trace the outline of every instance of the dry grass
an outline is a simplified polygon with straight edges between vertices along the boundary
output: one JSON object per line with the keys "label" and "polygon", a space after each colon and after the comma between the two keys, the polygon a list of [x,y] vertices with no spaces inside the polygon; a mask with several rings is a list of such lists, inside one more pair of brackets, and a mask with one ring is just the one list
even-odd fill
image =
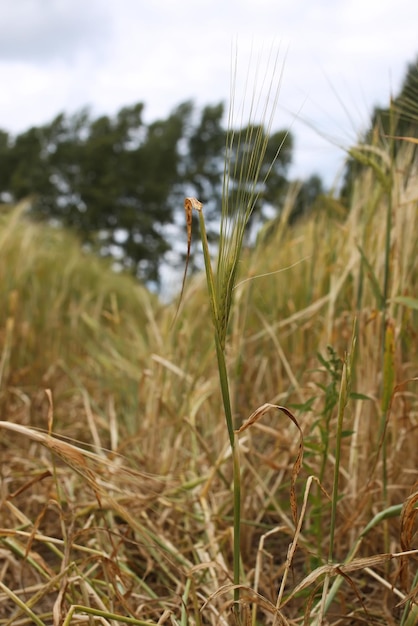
{"label": "dry grass", "polygon": [[[190,280],[174,326],[174,307],[164,307],[126,276],[115,276],[106,266],[83,252],[66,233],[29,223],[19,207],[2,216],[0,230],[0,403],[1,409],[0,624],[232,624],[232,533],[233,499],[229,437],[224,425],[206,287],[200,275]],[[240,435],[241,476],[242,624],[377,624],[410,626],[417,623],[417,501],[418,399],[417,388],[418,180],[412,145],[405,144],[394,164],[387,160],[382,145],[373,148],[384,172],[383,182],[372,167],[357,181],[351,204],[346,210],[327,197],[310,217],[290,228],[284,220],[241,259],[233,298],[225,350],[236,427],[265,403],[290,407],[302,428],[305,460],[296,484],[298,518],[295,526],[290,501],[292,470],[300,447],[297,427],[281,413],[267,411]],[[391,210],[389,258],[384,245],[388,206]],[[351,360],[346,357],[356,319],[356,346]],[[390,269],[385,302],[381,299],[386,269]],[[331,505],[337,467],[338,500]]]}

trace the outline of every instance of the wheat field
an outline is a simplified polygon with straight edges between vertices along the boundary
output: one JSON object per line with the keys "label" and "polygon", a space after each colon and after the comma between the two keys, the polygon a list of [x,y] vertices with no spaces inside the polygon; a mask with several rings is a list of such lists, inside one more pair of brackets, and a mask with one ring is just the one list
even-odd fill
{"label": "wheat field", "polygon": [[[373,146],[359,147],[364,163],[347,205],[331,194],[318,199],[308,215],[291,225],[288,220],[297,190],[291,188],[282,217],[261,231],[254,247],[237,246],[231,233],[224,234],[224,254],[209,273],[188,277],[181,302],[163,304],[128,275],[115,274],[109,265],[83,251],[75,238],[63,231],[29,221],[26,204],[4,208],[0,217],[0,398],[1,413],[0,625],[50,624],[297,625],[371,624],[413,626],[418,623],[417,463],[418,459],[418,182],[415,144],[405,141],[393,157],[389,140],[379,137]],[[226,388],[230,421],[225,422]]]}

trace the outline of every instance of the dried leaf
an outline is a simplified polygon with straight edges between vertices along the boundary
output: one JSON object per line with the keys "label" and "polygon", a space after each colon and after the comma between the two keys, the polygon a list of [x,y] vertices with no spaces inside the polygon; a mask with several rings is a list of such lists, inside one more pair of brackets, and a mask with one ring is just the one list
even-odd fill
{"label": "dried leaf", "polygon": [[314,583],[320,578],[326,574],[332,577],[334,576],[341,575],[345,577],[348,573],[363,569],[367,567],[374,567],[391,560],[395,555],[388,553],[355,559],[347,563],[337,564],[326,564],[319,567],[311,572],[295,587],[282,605],[282,607],[290,601],[290,599]]}
{"label": "dried leaf", "polygon": [[[418,514],[418,510],[417,506],[418,500],[418,491],[417,491],[408,497],[403,506],[401,514],[400,542],[403,551],[410,551],[413,538],[415,533]],[[409,570],[408,566],[409,560],[407,556],[401,557],[400,574],[400,579],[404,589],[409,589]]]}
{"label": "dried leaf", "polygon": [[186,197],[184,201],[184,207],[186,215],[187,241],[187,249],[186,260],[181,290],[179,300],[173,322],[176,320],[184,292],[190,255],[192,234],[192,219],[193,209],[194,209],[200,212],[203,206],[196,198],[192,197]]}
{"label": "dried leaf", "polygon": [[45,389],[45,393],[48,399],[48,415],[47,419],[48,429],[48,434],[51,434],[53,429],[53,400],[52,393],[50,389]]}
{"label": "dried leaf", "polygon": [[418,138],[413,137],[401,136],[397,136],[385,135],[385,137],[392,139],[400,140],[405,141],[411,143],[418,144]]}
{"label": "dried leaf", "polygon": [[385,331],[385,346],[383,370],[383,394],[381,404],[383,412],[386,412],[391,404],[391,400],[394,388],[395,374],[395,326],[393,320],[388,320]]}
{"label": "dried leaf", "polygon": [[26,426],[10,422],[0,421],[0,427],[16,432],[42,444],[63,460],[68,465],[86,480],[95,493],[97,499],[100,505],[100,489],[93,472],[88,465],[86,459],[101,460],[95,454],[58,439],[51,434],[44,433]]}
{"label": "dried leaf", "polygon": [[283,406],[266,403],[255,410],[239,429],[235,431],[238,434],[242,433],[248,428],[259,420],[265,413],[271,409],[276,409],[285,413],[290,420],[295,424],[299,431],[300,435],[298,454],[292,469],[290,495],[290,501],[293,521],[297,526],[297,512],[296,487],[296,481],[301,468],[303,456],[303,434],[299,423],[290,410]]}

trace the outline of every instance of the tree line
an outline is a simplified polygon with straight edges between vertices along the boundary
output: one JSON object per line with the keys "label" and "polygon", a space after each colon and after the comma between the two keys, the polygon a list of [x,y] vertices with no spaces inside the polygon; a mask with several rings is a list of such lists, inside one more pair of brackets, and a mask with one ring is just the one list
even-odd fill
{"label": "tree line", "polygon": [[[145,282],[159,283],[161,265],[173,246],[176,220],[180,212],[183,225],[183,200],[186,195],[196,196],[204,203],[206,220],[213,225],[212,234],[214,238],[221,205],[227,129],[223,125],[225,107],[222,103],[206,106],[199,111],[190,100],[173,109],[166,119],[144,123],[144,103],[122,108],[116,115],[93,117],[87,108],[71,115],[61,113],[50,123],[32,128],[14,137],[0,129],[0,200],[12,202],[31,196],[31,216],[72,228],[86,246],[116,260],[119,265],[131,271]],[[280,214],[288,184],[288,171],[292,160],[293,136],[285,128],[267,136],[266,171],[259,176],[262,181],[254,214],[255,219],[262,220],[267,206]],[[416,62],[409,66],[401,91],[388,109],[376,108],[373,113],[372,123],[362,139],[365,143],[371,140],[373,129],[379,128],[381,135],[416,133],[418,120],[418,66]],[[321,179],[314,175],[303,183],[294,208],[293,219],[307,210],[324,190]],[[340,200],[348,198],[354,180],[363,165],[349,158]],[[256,128],[232,129],[244,136],[254,136]],[[273,165],[266,180],[264,176],[273,161]],[[230,183],[231,190],[238,184],[237,180]],[[252,148],[241,144],[240,150]]]}
{"label": "tree line", "polygon": [[[114,257],[120,265],[130,270],[143,280],[158,282],[161,263],[173,244],[173,227],[186,195],[194,195],[204,203],[206,219],[214,225],[220,214],[227,129],[223,127],[224,107],[222,103],[207,106],[199,110],[189,101],[178,105],[166,118],[148,124],[144,122],[144,103],[122,108],[115,116],[93,117],[87,108],[70,116],[63,112],[47,125],[34,127],[14,137],[0,130],[0,198],[4,201],[17,201],[28,196],[32,198],[30,215],[74,229],[85,244],[105,255]],[[279,212],[288,181],[287,174],[292,157],[293,137],[285,128],[269,135],[266,156],[266,168],[272,162],[279,146],[280,151],[274,165],[261,189],[255,213],[260,219],[267,204]],[[306,199],[321,188],[316,177],[313,183],[306,182]],[[249,135],[255,135],[244,128],[236,131]]]}

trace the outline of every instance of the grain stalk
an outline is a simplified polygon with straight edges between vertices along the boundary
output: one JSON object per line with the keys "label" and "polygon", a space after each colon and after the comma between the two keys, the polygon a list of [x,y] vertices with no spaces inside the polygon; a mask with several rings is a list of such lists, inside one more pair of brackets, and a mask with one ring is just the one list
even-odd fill
{"label": "grain stalk", "polygon": [[[387,151],[382,150],[373,145],[366,145],[354,151],[355,158],[364,165],[371,167],[382,191],[387,200],[386,207],[384,243],[383,274],[382,283],[378,278],[378,268],[374,270],[362,247],[358,247],[362,258],[362,266],[366,267],[374,294],[375,294],[377,307],[380,311],[382,320],[381,353],[383,376],[381,394],[381,415],[379,433],[379,446],[377,454],[381,451],[382,459],[382,472],[383,500],[388,506],[388,482],[386,430],[389,402],[394,387],[394,361],[393,357],[394,347],[394,334],[393,325],[388,318],[387,308],[390,296],[391,268],[392,253],[391,248],[391,237],[393,225],[394,195],[397,190],[395,175],[395,145],[394,141],[396,132],[397,118],[393,102],[390,104],[389,131]],[[387,536],[385,549],[389,549]]]}
{"label": "grain stalk", "polygon": [[[387,303],[389,296],[389,290],[391,267],[391,242],[393,199],[394,177],[394,141],[390,140],[389,150],[390,158],[390,166],[387,196],[386,228],[385,237],[385,250],[382,305],[381,304],[382,318],[382,350],[383,376],[382,401],[381,406],[382,410],[380,432],[382,439],[382,470],[383,496],[385,505],[388,506],[388,483],[387,452],[386,425],[389,407],[389,399],[391,396],[394,384],[394,344],[393,329],[387,318]],[[396,122],[393,109],[393,105],[391,102],[390,113],[390,132],[393,136]],[[387,525],[385,525],[385,548],[389,551],[389,538]]]}
{"label": "grain stalk", "polygon": [[[214,272],[210,253],[202,204],[195,198],[186,198],[184,203],[188,238],[188,251],[180,301],[183,294],[190,249],[193,209],[198,213],[201,241],[204,259],[207,286],[212,319],[219,377],[225,419],[233,462],[233,561],[234,607],[235,617],[239,623],[240,577],[241,478],[238,440],[234,425],[226,353],[227,335],[240,257],[247,228],[261,189],[267,178],[282,146],[278,145],[276,154],[265,176],[260,175],[266,152],[273,119],[277,104],[281,77],[277,53],[273,58],[270,53],[266,70],[261,77],[261,86],[258,81],[259,62],[254,79],[253,93],[250,100],[248,118],[243,116],[249,78],[247,74],[243,100],[240,110],[240,120],[242,131],[235,132],[235,104],[237,71],[236,56],[232,74],[231,95],[225,153],[218,261]],[[267,84],[267,90],[261,112],[261,119],[257,120],[263,91]],[[247,123],[244,129],[243,120]]]}
{"label": "grain stalk", "polygon": [[[334,557],[334,543],[337,518],[337,507],[339,496],[339,483],[342,441],[343,435],[343,422],[346,408],[350,395],[354,352],[356,340],[356,328],[354,325],[349,354],[345,357],[343,365],[338,407],[337,426],[335,450],[335,461],[333,485],[331,504],[330,534],[329,541],[328,564],[332,564]],[[319,623],[321,624],[325,609],[325,605],[329,590],[330,576],[326,574],[324,582],[320,613]]]}

